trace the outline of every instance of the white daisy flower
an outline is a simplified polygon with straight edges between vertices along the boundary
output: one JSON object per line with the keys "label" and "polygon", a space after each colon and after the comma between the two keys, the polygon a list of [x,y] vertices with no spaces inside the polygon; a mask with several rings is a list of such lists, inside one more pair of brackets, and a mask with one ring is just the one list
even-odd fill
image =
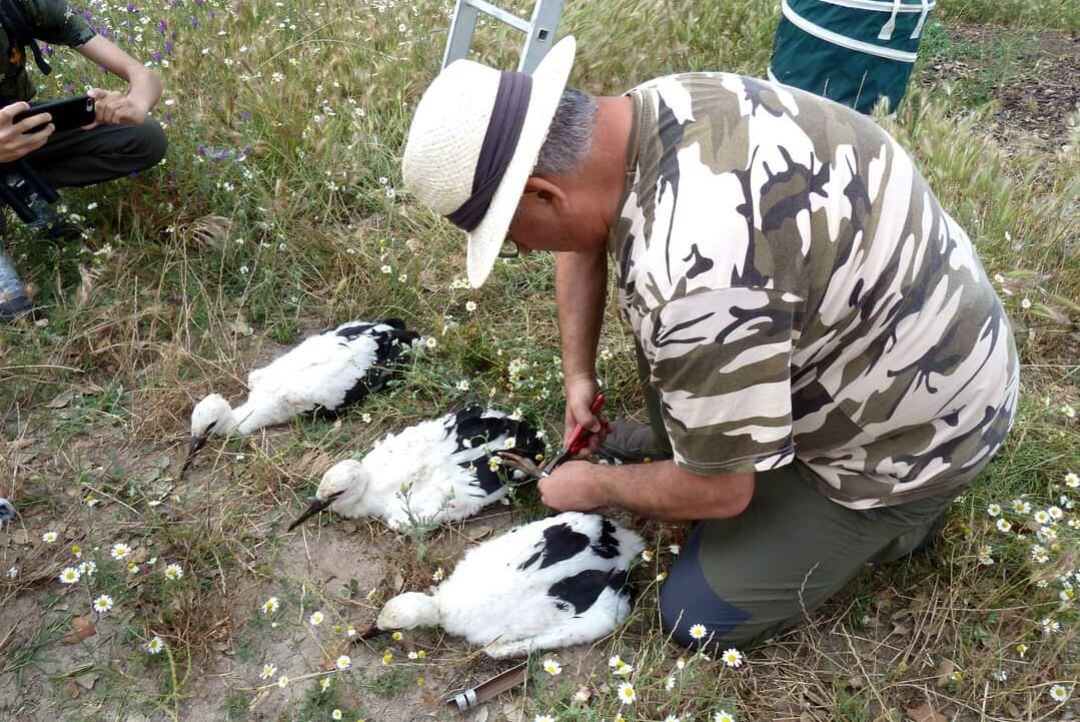
{"label": "white daisy flower", "polygon": [[608,662],[609,666],[613,668],[621,666],[625,664],[619,655],[614,655],[610,657]]}
{"label": "white daisy flower", "polygon": [[131,552],[131,547],[127,544],[123,542],[117,542],[112,545],[110,553],[112,558],[118,560],[122,560],[129,556]]}
{"label": "white daisy flower", "polygon": [[60,582],[64,584],[75,584],[81,579],[81,573],[78,569],[71,567],[67,567],[62,570],[59,577]]}
{"label": "white daisy flower", "polygon": [[654,557],[652,550],[644,549],[641,554],[642,559],[646,562],[652,561]]}
{"label": "white daisy flower", "polygon": [[1076,597],[1076,591],[1071,588],[1064,588],[1059,594],[1059,598],[1062,602],[1067,603],[1072,602]]}
{"label": "white daisy flower", "polygon": [[617,696],[622,704],[631,704],[635,702],[636,698],[636,693],[633,686],[630,682],[622,682],[617,689]]}
{"label": "white daisy flower", "polygon": [[309,623],[313,626],[319,626],[324,620],[324,613],[321,611],[315,611],[310,615],[309,619]]}
{"label": "white daisy flower", "polygon": [[331,682],[330,677],[324,677],[320,679],[320,691],[323,692],[327,691],[330,686]]}
{"label": "white daisy flower", "polygon": [[97,570],[96,562],[91,560],[80,563],[79,567],[79,571],[83,574],[89,576],[93,575]]}
{"label": "white daisy flower", "polygon": [[55,531],[46,531],[42,536],[42,540],[46,543],[51,543],[55,542],[58,538],[58,533]]}
{"label": "white daisy flower", "polygon": [[1069,699],[1069,692],[1062,684],[1054,684],[1049,691],[1050,696],[1057,702],[1062,703]]}
{"label": "white daisy flower", "polygon": [[267,614],[275,612],[279,609],[280,604],[278,599],[276,596],[272,596],[265,601],[261,606],[262,613]]}
{"label": "white daisy flower", "polygon": [[1059,622],[1051,618],[1048,617],[1041,620],[1041,625],[1045,634],[1048,635],[1059,632],[1061,627]]}
{"label": "white daisy flower", "polygon": [[728,712],[724,710],[720,710],[714,714],[713,718],[713,722],[735,722],[734,716]]}
{"label": "white daisy flower", "polygon": [[282,675],[277,680],[277,684],[280,688],[284,688],[288,685],[289,681],[289,677]]}
{"label": "white daisy flower", "polygon": [[1022,658],[1024,658],[1029,646],[1023,643],[1019,643],[1015,648],[1018,654]]}
{"label": "white daisy flower", "polygon": [[445,572],[442,567],[438,567],[432,576],[433,581],[437,582],[441,582],[445,577]]}
{"label": "white daisy flower", "polygon": [[1035,512],[1033,519],[1039,524],[1043,525],[1048,524],[1051,520],[1050,514],[1044,510],[1039,510]]}
{"label": "white daisy flower", "polygon": [[277,667],[273,664],[268,663],[263,665],[262,671],[260,673],[259,677],[264,680],[269,679],[273,677],[277,674]]}
{"label": "white daisy flower", "polygon": [[729,648],[724,651],[721,656],[722,661],[729,667],[737,668],[743,664],[743,655],[736,648]]}
{"label": "white daisy flower", "polygon": [[678,670],[684,669],[687,663],[686,658],[679,657],[676,661],[675,665]]}
{"label": "white daisy flower", "polygon": [[336,708],[331,712],[331,716],[333,720],[341,720],[343,717],[343,713],[341,709]]}
{"label": "white daisy flower", "polygon": [[631,674],[634,670],[633,665],[628,664],[624,662],[619,665],[617,665],[613,671],[613,674],[620,676],[627,676]]}
{"label": "white daisy flower", "polygon": [[175,581],[181,579],[183,576],[183,568],[178,564],[173,563],[166,566],[164,573],[167,579]]}
{"label": "white daisy flower", "polygon": [[666,678],[664,686],[665,687],[665,691],[669,692],[673,691],[676,685],[676,678],[672,675]]}
{"label": "white daisy flower", "polygon": [[552,676],[556,676],[562,673],[562,668],[558,661],[551,658],[545,658],[542,663],[543,668],[545,672]]}
{"label": "white daisy flower", "polygon": [[146,643],[146,649],[150,655],[157,655],[165,646],[164,640],[159,636],[156,635]]}
{"label": "white daisy flower", "polygon": [[998,669],[991,673],[991,677],[998,682],[1003,682],[1007,681],[1008,676],[1006,670],[1002,669]]}
{"label": "white daisy flower", "polygon": [[337,668],[343,670],[347,669],[351,667],[351,657],[347,655],[341,655],[336,659],[335,663]]}
{"label": "white daisy flower", "polygon": [[1067,418],[1072,419],[1076,417],[1076,412],[1074,408],[1070,405],[1064,405],[1061,407],[1061,411]]}
{"label": "white daisy flower", "polygon": [[679,544],[672,544],[668,546],[668,551],[673,555],[677,555],[681,553],[681,548]]}
{"label": "white daisy flower", "polygon": [[471,300],[466,302],[465,307],[466,311],[471,313],[476,311],[478,309],[478,305],[473,301]]}
{"label": "white daisy flower", "polygon": [[456,385],[457,390],[462,391],[468,391],[470,387],[469,381],[466,379],[461,379]]}
{"label": "white daisy flower", "polygon": [[1011,523],[1007,520],[1003,518],[999,518],[996,523],[996,526],[999,531],[1003,533],[1007,533],[1011,531],[1012,527]]}
{"label": "white daisy flower", "polygon": [[992,517],[996,517],[1000,515],[1002,511],[1002,509],[1000,505],[996,503],[992,503],[988,505],[987,510],[988,515]]}
{"label": "white daisy flower", "polygon": [[703,639],[707,635],[707,630],[705,626],[701,624],[695,624],[690,627],[689,632],[692,639],[699,640]]}
{"label": "white daisy flower", "polygon": [[1064,481],[1066,485],[1070,488],[1080,488],[1080,475],[1073,472],[1070,472],[1065,475]]}
{"label": "white daisy flower", "polygon": [[1046,511],[1050,518],[1052,520],[1056,521],[1061,519],[1064,515],[1064,513],[1060,507],[1056,506],[1050,506]]}
{"label": "white daisy flower", "polygon": [[1015,499],[1012,503],[1013,509],[1016,513],[1025,515],[1031,512],[1031,506],[1029,502],[1021,499]]}
{"label": "white daisy flower", "polygon": [[114,602],[111,596],[107,595],[101,595],[93,601],[93,609],[100,614],[108,613],[113,608]]}

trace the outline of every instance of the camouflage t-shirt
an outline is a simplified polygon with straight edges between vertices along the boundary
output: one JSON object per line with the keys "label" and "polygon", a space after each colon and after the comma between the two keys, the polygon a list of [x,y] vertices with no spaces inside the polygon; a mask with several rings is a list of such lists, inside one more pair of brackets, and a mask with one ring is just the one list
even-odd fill
{"label": "camouflage t-shirt", "polygon": [[840,105],[789,87],[731,74],[688,74],[657,79],[632,90],[636,115],[629,149],[626,196],[608,242],[619,267],[620,303],[648,360],[678,465],[703,475],[774,469],[799,459],[832,500],[854,509],[910,502],[968,482],[1002,443],[1015,416],[1019,366],[1007,318],[966,234],[942,208],[904,150],[869,118]]}
{"label": "camouflage t-shirt", "polygon": [[[89,41],[95,34],[86,18],[72,10],[64,0],[14,0],[23,7],[24,16],[36,39],[42,42],[77,47]],[[22,48],[11,46],[7,32],[0,32],[0,98],[7,102],[14,100],[30,100],[35,95],[35,89],[26,72],[26,66],[35,62],[28,45],[25,56]]]}

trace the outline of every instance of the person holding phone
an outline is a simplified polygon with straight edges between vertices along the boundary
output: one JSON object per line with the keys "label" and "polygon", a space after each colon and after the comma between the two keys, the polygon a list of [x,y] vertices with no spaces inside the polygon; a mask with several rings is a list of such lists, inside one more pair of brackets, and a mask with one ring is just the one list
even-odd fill
{"label": "person holding phone", "polygon": [[[1,0],[0,13],[4,21],[0,39],[0,169],[24,160],[38,177],[53,188],[90,186],[151,167],[163,158],[167,142],[160,125],[148,114],[161,97],[162,84],[158,75],[109,40],[97,34],[83,16],[72,11],[65,0]],[[33,40],[69,46],[94,63],[127,82],[127,90],[116,92],[93,87],[87,93],[94,101],[94,120],[84,127],[58,131],[48,111],[15,120],[18,115],[28,110],[36,91],[27,72],[27,44],[40,65],[46,67]],[[31,308],[20,280],[0,249],[0,320],[26,313]],[[43,231],[55,238],[79,232],[58,222],[55,215],[40,198],[35,207]],[[22,27],[32,38],[19,37]]]}

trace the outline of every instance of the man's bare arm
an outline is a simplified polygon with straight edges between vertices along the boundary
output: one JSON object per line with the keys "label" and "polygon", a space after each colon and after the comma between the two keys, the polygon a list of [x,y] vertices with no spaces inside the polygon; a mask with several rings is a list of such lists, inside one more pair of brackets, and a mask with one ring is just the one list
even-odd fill
{"label": "man's bare arm", "polygon": [[162,83],[157,73],[145,67],[136,59],[107,39],[99,35],[75,49],[90,60],[106,68],[110,73],[123,79],[130,84],[127,93],[110,92],[94,88],[91,93],[98,103],[98,122],[113,123],[140,124],[145,116],[157,104],[162,92]]}
{"label": "man's bare arm", "polygon": [[559,511],[585,511],[601,507],[618,507],[652,518],[666,520],[684,520],[734,517],[742,513],[751,501],[755,484],[753,471],[709,476],[702,476],[680,468],[672,461],[616,466],[597,465],[582,461],[572,461],[565,464],[539,483],[543,503]]}
{"label": "man's bare arm", "polygon": [[607,259],[604,249],[592,252],[559,252],[556,258],[556,294],[567,400],[564,437],[575,423],[582,422],[593,431],[599,430],[599,420],[588,410],[597,390],[595,374],[596,351],[604,314],[607,282]]}

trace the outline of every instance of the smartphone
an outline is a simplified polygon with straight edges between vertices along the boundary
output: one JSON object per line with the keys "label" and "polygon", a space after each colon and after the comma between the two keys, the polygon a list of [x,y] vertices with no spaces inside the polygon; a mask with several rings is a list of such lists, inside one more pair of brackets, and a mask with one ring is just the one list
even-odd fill
{"label": "smartphone", "polygon": [[96,119],[94,99],[86,95],[77,97],[44,102],[32,104],[30,108],[16,115],[13,122],[17,123],[27,118],[43,113],[49,113],[56,132],[76,129],[93,123]]}

